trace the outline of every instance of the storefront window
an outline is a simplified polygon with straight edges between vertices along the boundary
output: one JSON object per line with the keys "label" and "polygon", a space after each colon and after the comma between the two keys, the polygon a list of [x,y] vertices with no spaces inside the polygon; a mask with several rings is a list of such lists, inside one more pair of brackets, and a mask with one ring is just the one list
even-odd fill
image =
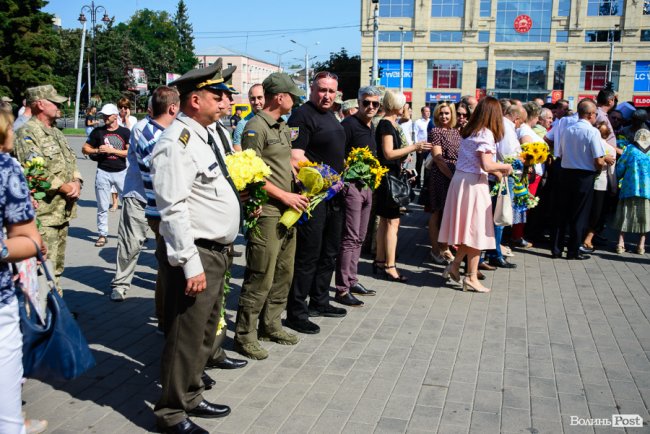
{"label": "storefront window", "polygon": [[566,69],[566,62],[563,60],[555,61],[553,88],[555,90],[564,90],[565,75]]}
{"label": "storefront window", "polygon": [[[401,37],[402,31],[379,31],[378,38],[380,42],[386,42],[401,43]],[[413,42],[413,31],[404,31],[404,42]]]}
{"label": "storefront window", "polygon": [[[608,79],[609,62],[582,62],[581,68],[580,85],[580,90],[599,91],[604,87]],[[618,89],[620,69],[620,62],[613,62],[612,75],[612,81],[614,84],[614,90]]]}
{"label": "storefront window", "polygon": [[428,60],[427,77],[427,82],[431,88],[448,89],[460,88],[462,81],[462,71],[463,61],[457,60]]}
{"label": "storefront window", "polygon": [[585,42],[609,42],[613,39],[614,42],[620,42],[621,31],[617,30],[613,31],[609,30],[585,30]]}
{"label": "storefront window", "polygon": [[414,13],[414,0],[380,0],[379,5],[379,15],[382,17],[413,17]]}
{"label": "storefront window", "polygon": [[[499,0],[497,6],[496,42],[550,42],[552,8],[553,0],[523,0],[519,1],[505,0]],[[515,30],[514,25],[515,19],[521,15],[527,15],[533,19],[533,27],[527,33],[519,33]]]}
{"label": "storefront window", "polygon": [[587,16],[621,16],[623,11],[623,4],[621,0],[588,0],[587,7]]}
{"label": "storefront window", "polygon": [[445,42],[462,42],[462,31],[431,31],[430,34],[430,42],[436,43]]}
{"label": "storefront window", "polygon": [[546,72],[546,61],[526,61],[496,60],[495,88],[503,90],[516,90],[520,91],[545,90]]}
{"label": "storefront window", "polygon": [[431,17],[462,17],[464,14],[464,0],[432,0]]}
{"label": "storefront window", "polygon": [[487,89],[487,76],[488,78],[487,69],[488,64],[487,60],[481,60],[477,62],[477,72],[476,89]]}

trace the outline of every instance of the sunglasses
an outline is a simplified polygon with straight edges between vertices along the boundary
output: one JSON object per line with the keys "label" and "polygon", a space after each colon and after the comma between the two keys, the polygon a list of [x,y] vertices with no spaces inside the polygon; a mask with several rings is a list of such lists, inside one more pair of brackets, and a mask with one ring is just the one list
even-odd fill
{"label": "sunglasses", "polygon": [[362,102],[363,107],[367,107],[371,105],[372,105],[373,108],[377,108],[381,105],[380,104],[378,101],[374,101],[364,100]]}
{"label": "sunglasses", "polygon": [[314,82],[322,78],[331,78],[338,81],[338,77],[336,74],[328,72],[329,71],[321,71],[314,76],[313,79]]}

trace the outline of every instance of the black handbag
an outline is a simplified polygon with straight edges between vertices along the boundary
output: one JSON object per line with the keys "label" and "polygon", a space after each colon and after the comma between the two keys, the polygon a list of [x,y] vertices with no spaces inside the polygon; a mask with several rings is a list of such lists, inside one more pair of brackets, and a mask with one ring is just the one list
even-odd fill
{"label": "black handbag", "polygon": [[406,207],[410,202],[410,188],[407,181],[401,177],[397,177],[389,173],[385,175],[386,183],[386,203],[391,207]]}
{"label": "black handbag", "polygon": [[25,294],[19,280],[15,283],[19,305],[20,325],[23,337],[23,368],[25,377],[48,381],[55,380],[68,380],[79,376],[95,365],[95,359],[81,330],[61,297],[58,293],[51,275],[39,250],[38,257],[48,282],[49,288],[47,294],[46,315],[43,323],[36,312],[36,308]]}

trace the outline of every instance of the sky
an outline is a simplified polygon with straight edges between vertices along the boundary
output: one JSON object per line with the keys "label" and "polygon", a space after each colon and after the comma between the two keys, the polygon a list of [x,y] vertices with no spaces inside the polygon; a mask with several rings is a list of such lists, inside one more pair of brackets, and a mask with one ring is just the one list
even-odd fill
{"label": "sky", "polygon": [[[284,67],[294,64],[303,65],[306,48],[291,42],[291,38],[306,47],[311,62],[327,61],[330,52],[338,52],[344,46],[352,56],[360,53],[360,2],[353,0],[331,0],[324,2],[313,0],[282,0],[278,1],[258,0],[221,1],[209,0],[185,0],[193,27],[197,54],[216,54],[220,46],[277,64],[278,54],[291,50],[280,58]],[[115,17],[116,22],[126,22],[139,9],[165,10],[174,15],[178,0],[101,0],[94,3],[105,7],[109,16]],[[78,20],[82,6],[91,4],[90,0],[51,0],[44,10],[61,18],[63,28],[82,27]],[[104,12],[99,12],[97,19],[99,23]],[[215,3],[225,5],[220,9],[215,8]],[[90,20],[89,13],[84,14]]]}

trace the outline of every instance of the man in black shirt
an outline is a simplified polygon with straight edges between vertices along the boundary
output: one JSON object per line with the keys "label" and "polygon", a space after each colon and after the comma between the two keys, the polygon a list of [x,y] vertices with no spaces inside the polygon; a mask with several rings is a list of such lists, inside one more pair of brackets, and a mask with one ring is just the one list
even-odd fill
{"label": "man in black shirt", "polygon": [[[286,326],[302,333],[315,334],[320,331],[320,327],[308,319],[315,316],[342,317],[347,313],[345,309],[333,307],[329,303],[329,288],[339,248],[343,219],[342,200],[337,196],[328,201],[320,204],[312,211],[311,219],[297,227],[297,244],[292,287],[288,298]],[[288,123],[291,130],[292,146],[291,156],[294,167],[301,161],[309,161],[326,164],[339,173],[343,171],[345,154],[345,132],[331,110],[338,86],[338,77],[328,72],[320,72],[314,77],[308,102],[293,111]],[[307,306],[307,296],[310,300]]]}
{"label": "man in black shirt", "polygon": [[111,190],[113,186],[121,197],[126,173],[126,159],[130,137],[130,129],[118,126],[118,117],[119,111],[114,104],[105,104],[99,113],[103,116],[104,126],[93,129],[83,147],[82,152],[98,163],[95,184],[95,189],[97,204],[97,221],[99,236],[95,244],[96,247],[102,247],[107,243],[108,229],[108,210],[111,203]]}
{"label": "man in black shirt", "polygon": [[[354,307],[361,307],[364,303],[356,298],[352,293],[360,295],[375,295],[375,291],[366,288],[358,282],[357,273],[357,267],[361,252],[361,248],[367,232],[372,205],[372,188],[358,181],[345,184],[342,194],[345,205],[345,219],[335,279],[337,292],[335,299],[338,303]],[[372,85],[360,89],[358,94],[359,104],[359,110],[353,115],[343,120],[341,124],[344,128],[346,137],[345,146],[345,152],[346,158],[353,148],[363,148],[368,147],[375,156],[376,154],[375,128],[371,121],[379,109],[381,91]]]}

